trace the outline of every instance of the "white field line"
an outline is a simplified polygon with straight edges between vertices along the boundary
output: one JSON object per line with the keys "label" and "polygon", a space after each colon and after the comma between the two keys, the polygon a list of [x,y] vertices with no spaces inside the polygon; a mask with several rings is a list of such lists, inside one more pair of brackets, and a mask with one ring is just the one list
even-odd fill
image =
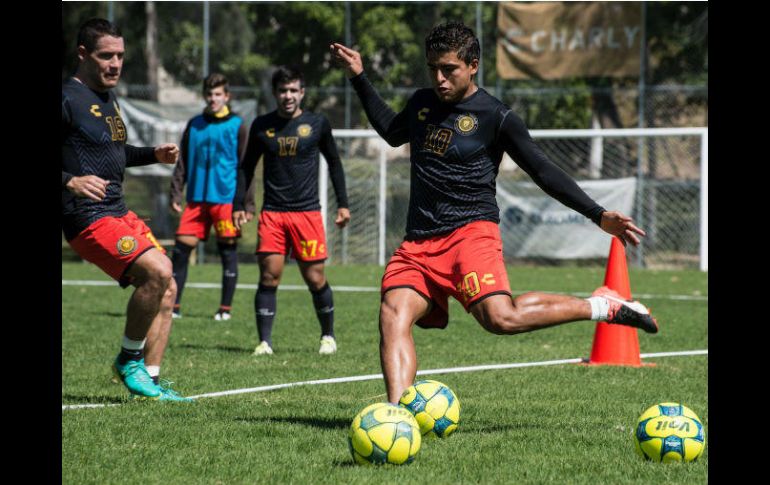
{"label": "white field line", "polygon": [[[306,385],[316,385],[342,383],[382,379],[382,374],[365,375],[313,380],[240,389],[188,396],[193,399],[208,397],[215,397],[269,391]],[[584,358],[574,358],[548,361],[484,365],[424,370],[418,371],[416,375],[427,375],[482,371],[541,366],[546,366],[575,363],[586,362]],[[672,357],[677,356],[707,355],[709,350],[695,350],[691,351],[668,352],[640,354],[640,358]],[[80,405],[62,405],[62,411],[66,410],[90,408],[97,408],[117,406],[121,404],[82,404]]]}
{"label": "white field line", "polygon": [[[698,295],[681,295],[675,294],[671,295],[653,294],[633,294],[634,299],[657,299],[691,301],[708,301],[708,296]],[[117,286],[117,282],[102,280],[62,280],[62,286]],[[380,292],[380,287],[350,286],[344,286],[334,285],[332,290],[343,292]],[[214,289],[221,289],[221,283],[191,283],[187,282],[185,288]],[[302,291],[307,291],[306,285],[291,285],[285,284],[279,286],[279,290]],[[574,293],[547,291],[548,293],[557,294],[565,294],[580,297],[589,297],[592,293],[584,292],[572,292]],[[259,286],[252,284],[237,284],[236,289],[245,290],[256,290]],[[518,295],[531,291],[543,291],[541,290],[511,290],[514,295]]]}

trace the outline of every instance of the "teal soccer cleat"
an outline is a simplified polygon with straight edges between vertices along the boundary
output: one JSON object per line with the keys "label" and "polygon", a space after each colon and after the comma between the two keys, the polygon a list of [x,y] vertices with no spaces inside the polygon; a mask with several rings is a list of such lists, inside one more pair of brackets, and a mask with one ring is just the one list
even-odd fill
{"label": "teal soccer cleat", "polygon": [[128,389],[134,398],[147,399],[160,399],[162,392],[161,388],[153,382],[144,365],[144,358],[138,361],[132,360],[127,361],[124,365],[120,365],[117,357],[112,367],[114,373]]}
{"label": "teal soccer cleat", "polygon": [[160,382],[161,382],[158,386],[161,391],[160,401],[188,402],[193,402],[194,400],[190,398],[184,397],[180,395],[170,387],[174,383],[172,382],[161,378]]}

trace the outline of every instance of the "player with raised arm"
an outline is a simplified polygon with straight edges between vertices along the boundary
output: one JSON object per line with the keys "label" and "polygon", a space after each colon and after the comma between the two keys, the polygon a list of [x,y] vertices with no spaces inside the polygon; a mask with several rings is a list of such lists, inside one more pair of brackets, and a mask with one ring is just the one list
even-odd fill
{"label": "player with raised arm", "polygon": [[417,89],[401,112],[396,113],[384,102],[366,76],[360,53],[336,42],[329,46],[336,63],[344,67],[374,129],[393,147],[410,143],[411,177],[406,237],[387,264],[381,285],[380,328],[380,356],[389,402],[397,403],[403,391],[413,383],[418,363],[412,333],[413,324],[426,328],[445,328],[448,322],[448,296],[456,298],[486,330],[496,334],[517,334],[570,322],[590,320],[629,325],[651,333],[658,332],[657,323],[642,304],[624,300],[604,286],[587,299],[537,292],[531,292],[512,298],[503,258],[495,182],[503,152],[508,153],[546,193],[593,221],[604,231],[636,246],[644,233],[630,218],[616,211],[607,211],[582,191],[573,179],[551,162],[532,140],[523,121],[506,106],[474,82],[481,56],[479,43],[472,30],[460,22],[451,22],[434,27],[425,40],[426,57],[433,88]]}
{"label": "player with raised arm", "polygon": [[305,93],[303,75],[297,68],[281,66],[274,73],[272,79],[273,94],[277,102],[277,109],[256,119],[251,125],[246,153],[239,171],[238,189],[234,203],[233,221],[238,229],[247,222],[243,199],[245,190],[252,182],[254,170],[260,158],[264,155],[264,200],[258,223],[258,258],[260,279],[254,302],[259,343],[253,355],[273,355],[272,331],[276,308],[276,293],[283,272],[286,256],[290,251],[298,262],[301,274],[309,289],[321,328],[320,354],[336,353],[337,345],[334,333],[334,316],[333,293],[324,273],[324,262],[327,257],[326,241],[318,193],[319,151],[325,157],[336,196],[338,209],[335,224],[342,229],[350,220],[343,168],[331,130],[331,126],[325,116],[301,109],[301,103]]}
{"label": "player with raised arm", "polygon": [[62,83],[62,226],[65,238],[73,249],[84,259],[93,263],[118,282],[124,288],[132,284],[135,289],[128,302],[125,327],[121,350],[113,364],[113,370],[135,398],[171,401],[190,401],[157,380],[171,327],[171,313],[176,291],[170,261],[147,225],[126,207],[123,196],[123,181],[126,167],[157,163],[174,164],[180,149],[174,144],[164,144],[154,147],[140,148],[126,144],[126,130],[116,98],[112,91],[120,77],[125,50],[123,37],[119,29],[105,19],[91,19],[80,27],[77,42],[78,67],[76,73]]}

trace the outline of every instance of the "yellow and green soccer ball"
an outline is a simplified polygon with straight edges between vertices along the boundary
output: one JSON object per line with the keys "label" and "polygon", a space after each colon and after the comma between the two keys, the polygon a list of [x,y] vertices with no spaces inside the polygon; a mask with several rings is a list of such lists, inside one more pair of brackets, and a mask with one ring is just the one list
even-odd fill
{"label": "yellow and green soccer ball", "polygon": [[664,402],[648,408],[638,419],[634,437],[636,453],[646,459],[658,462],[692,462],[702,455],[705,447],[705,435],[702,423],[697,415],[689,408],[678,403]]}
{"label": "yellow and green soccer ball", "polygon": [[398,402],[411,412],[419,425],[421,433],[430,437],[447,437],[457,429],[460,417],[460,403],[455,393],[444,384],[434,380],[420,380],[405,390]]}
{"label": "yellow and green soccer ball", "polygon": [[348,439],[349,448],[355,461],[360,464],[374,464],[378,465],[388,463],[398,465],[412,462],[421,446],[422,438],[418,424],[412,414],[402,407],[389,403],[377,403],[368,406],[356,415],[350,427]]}

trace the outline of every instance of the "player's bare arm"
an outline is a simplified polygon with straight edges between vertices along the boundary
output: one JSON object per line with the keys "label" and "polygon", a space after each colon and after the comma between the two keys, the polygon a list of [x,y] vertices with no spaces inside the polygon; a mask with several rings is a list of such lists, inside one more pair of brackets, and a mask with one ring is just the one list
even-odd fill
{"label": "player's bare arm", "polygon": [[179,148],[176,144],[172,143],[165,143],[155,147],[154,152],[156,158],[160,163],[167,164],[175,164],[179,155]]}
{"label": "player's bare arm", "polygon": [[86,176],[72,177],[66,185],[67,189],[78,197],[88,198],[97,202],[103,200],[106,195],[106,191],[109,181],[103,179],[95,175],[84,175]]}
{"label": "player's bare arm", "polygon": [[640,241],[636,234],[646,236],[645,232],[634,224],[632,218],[616,211],[605,211],[602,216],[600,225],[601,229],[610,234],[616,236],[620,239],[624,246],[629,242],[634,246],[638,246]]}
{"label": "player's bare arm", "polygon": [[341,44],[337,43],[331,43],[330,48],[335,64],[346,69],[347,76],[350,78],[357,76],[364,70],[360,53]]}

